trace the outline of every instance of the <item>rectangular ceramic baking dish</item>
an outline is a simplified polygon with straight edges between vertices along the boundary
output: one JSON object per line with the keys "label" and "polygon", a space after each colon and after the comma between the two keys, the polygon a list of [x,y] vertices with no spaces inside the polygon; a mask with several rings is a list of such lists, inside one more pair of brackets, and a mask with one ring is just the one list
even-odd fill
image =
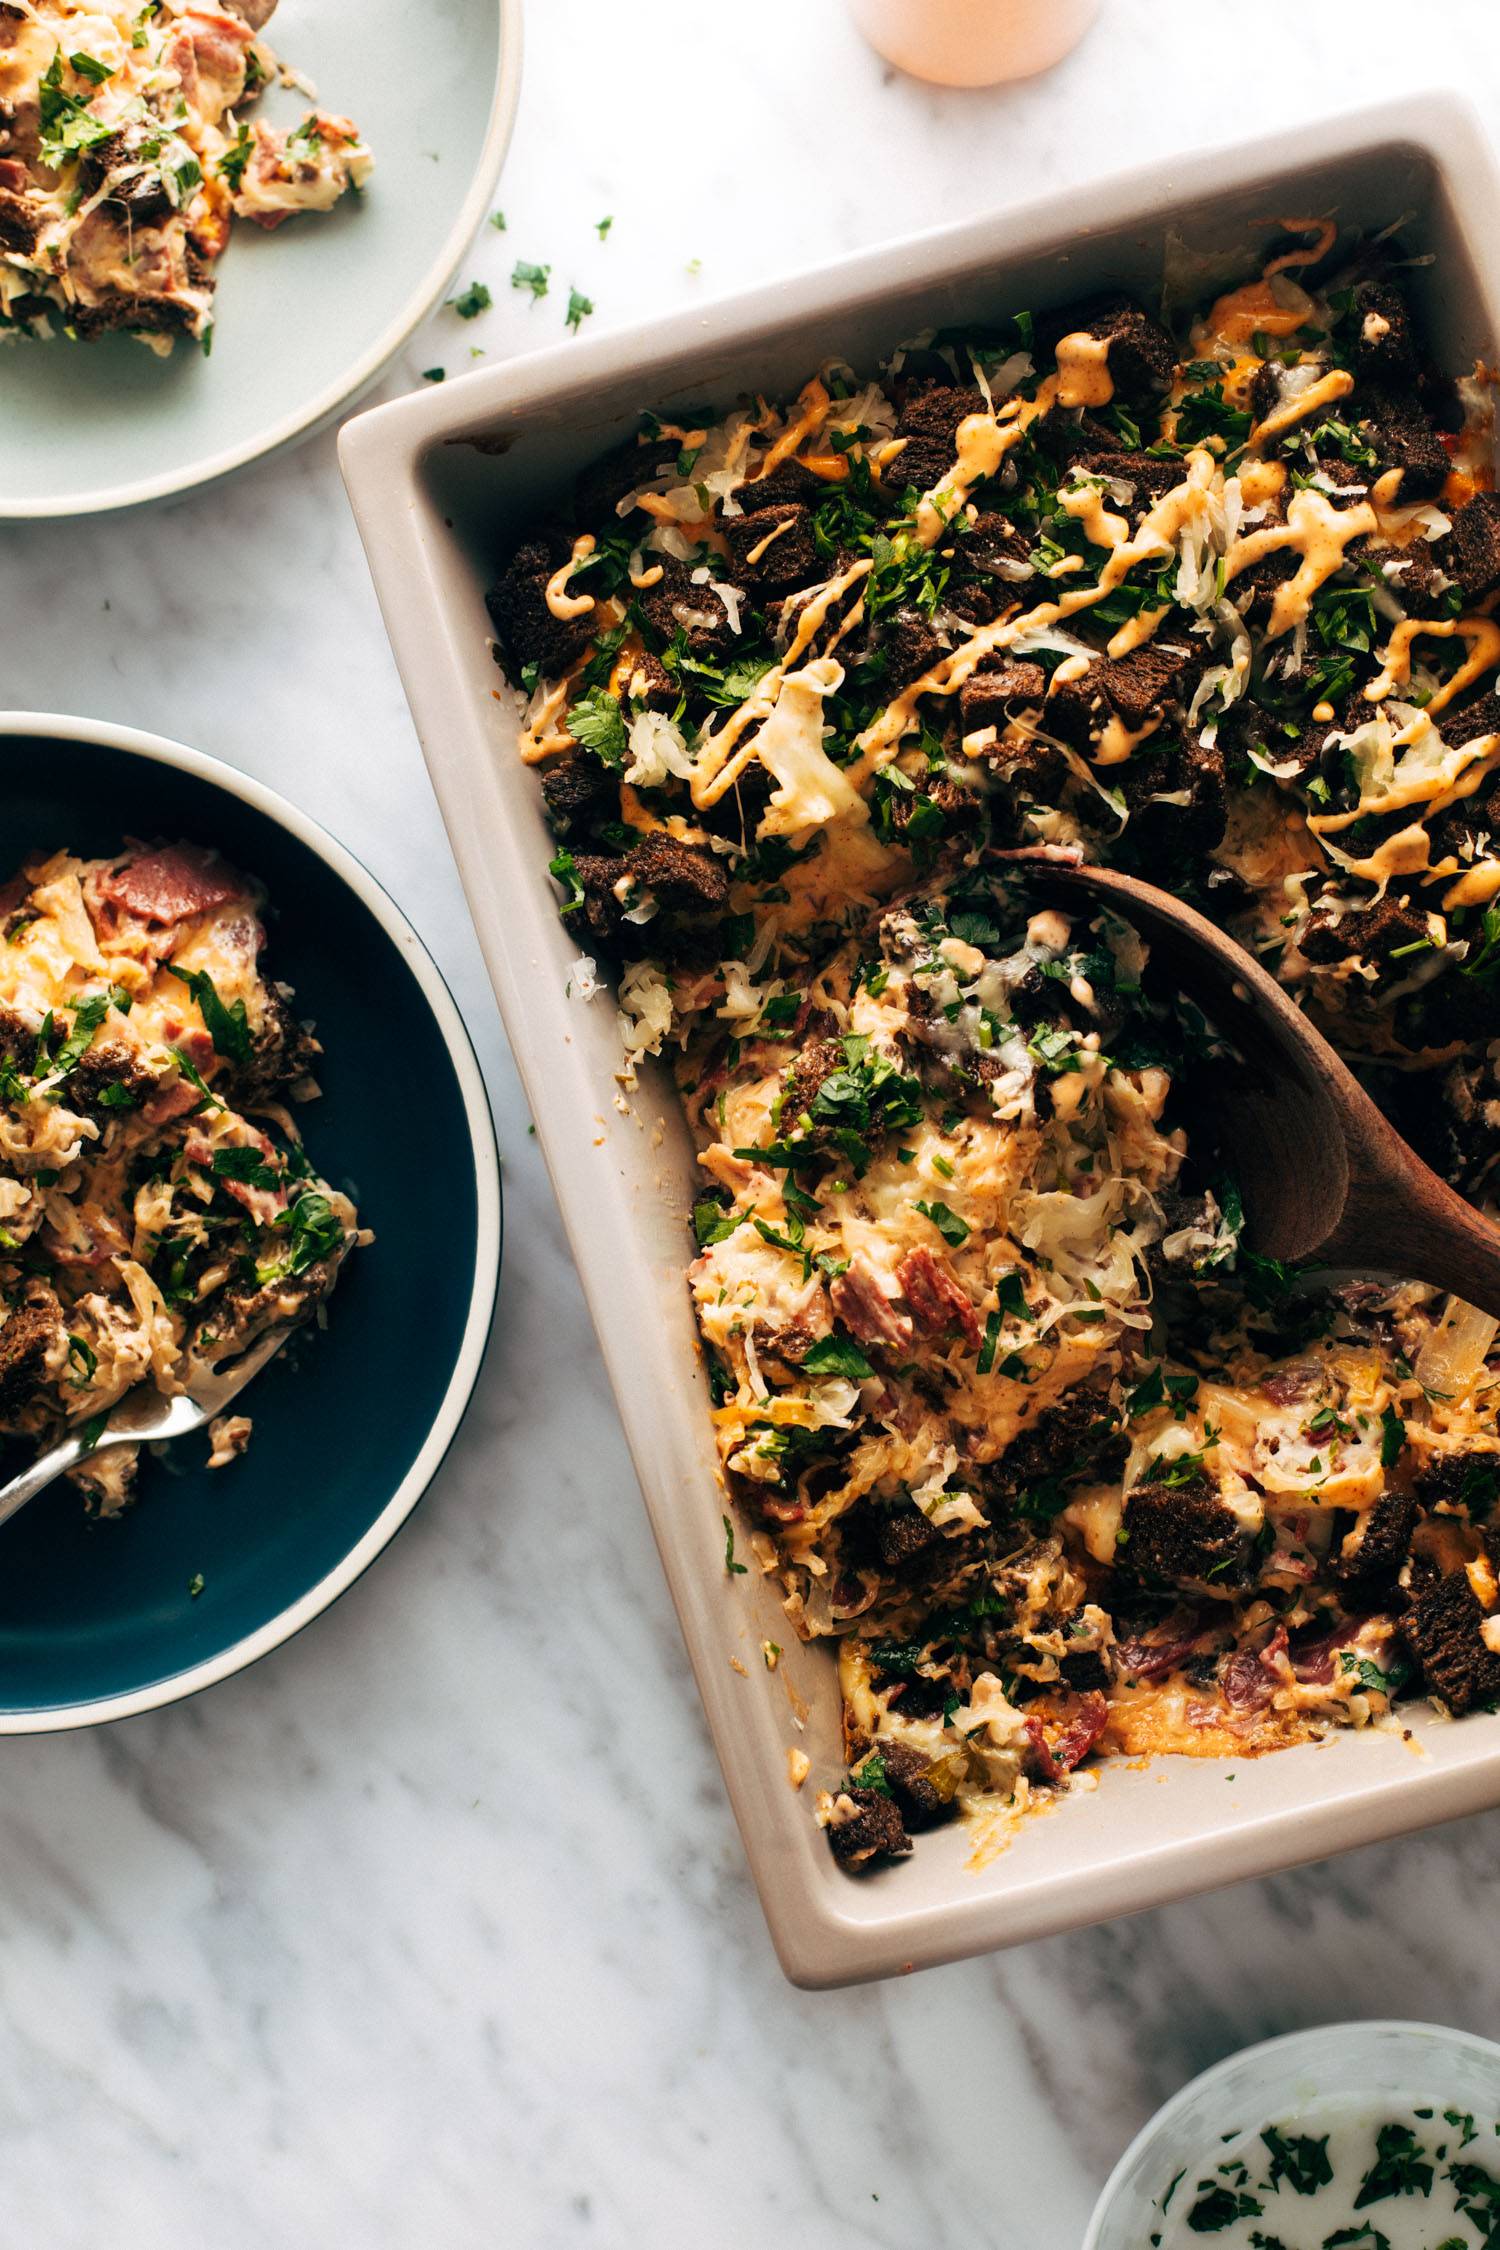
{"label": "rectangular ceramic baking dish", "polygon": [[[1247,275],[1274,219],[1328,211],[1361,230],[1405,220],[1407,239],[1437,258],[1412,281],[1444,365],[1492,359],[1500,322],[1500,180],[1490,148],[1467,108],[1439,94],[1321,123],[1271,141],[1181,160],[864,254],[810,275],[641,329],[537,354],[359,416],[342,434],[342,463],[398,662],[588,1297],[711,1729],[775,1944],[788,1977],[810,1987],[861,1980],[1032,1939],[1341,1851],[1500,1802],[1500,1716],[1414,1721],[1412,1738],[1344,1736],[1256,1761],[1163,1760],[1142,1771],[1114,1765],[980,1864],[958,1826],[921,1838],[912,1857],[861,1881],[839,1871],[811,1817],[813,1792],[841,1769],[831,1657],[796,1645],[768,1583],[726,1573],[719,1483],[684,1271],[692,1158],[666,1076],[644,1079],[628,1110],[617,1103],[618,1038],[610,1000],[567,996],[576,948],[558,921],[536,778],[515,759],[516,713],[494,665],[482,597],[510,543],[534,515],[567,494],[575,473],[629,433],[643,407],[728,406],[744,391],[791,392],[831,354],[870,367],[912,332],[1062,303],[1108,284],[1153,302],[1166,290],[1194,299]],[[787,1748],[796,1742],[813,1760],[803,1793],[788,1785]],[[774,1673],[761,1661],[763,1639],[787,1650]]]}

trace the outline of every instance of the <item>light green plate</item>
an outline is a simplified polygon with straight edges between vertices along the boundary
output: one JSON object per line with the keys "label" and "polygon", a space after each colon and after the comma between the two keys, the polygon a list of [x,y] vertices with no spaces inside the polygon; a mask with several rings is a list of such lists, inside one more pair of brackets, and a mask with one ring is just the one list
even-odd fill
{"label": "light green plate", "polygon": [[[493,195],[513,122],[520,76],[521,0],[284,0],[266,30],[278,52],[315,83],[322,106],[355,118],[376,156],[370,188],[326,217],[303,217],[269,237],[242,222],[222,260],[212,355],[180,342],[165,362],[130,338],[0,342],[0,520],[91,513],[178,493],[248,463],[329,420],[372,383],[441,296]],[[273,90],[268,115],[292,118],[308,105],[299,96]]]}

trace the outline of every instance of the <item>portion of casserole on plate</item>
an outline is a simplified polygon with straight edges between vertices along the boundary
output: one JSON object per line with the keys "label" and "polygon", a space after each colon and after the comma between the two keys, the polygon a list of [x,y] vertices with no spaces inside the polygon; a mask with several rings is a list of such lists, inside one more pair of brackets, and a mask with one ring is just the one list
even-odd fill
{"label": "portion of casserole on plate", "polygon": [[273,13],[277,0],[229,0],[225,8],[168,0],[0,0],[0,333],[49,335],[54,319],[81,340],[123,328],[165,354],[178,334],[206,343],[212,327],[215,268],[237,215],[271,230],[301,211],[325,211],[368,178],[374,162],[351,120],[315,109],[289,130],[243,114],[278,77],[301,85],[257,34]]}
{"label": "portion of casserole on plate", "polygon": [[1491,495],[1489,384],[1434,369],[1413,326],[1395,243],[1344,244],[1313,220],[1292,226],[1262,275],[1168,329],[1125,299],[1096,300],[982,334],[932,335],[898,352],[878,382],[829,364],[790,402],[659,421],[580,481],[572,524],[545,523],[513,553],[489,601],[502,659],[526,701],[521,755],[539,765],[581,993],[611,958],[629,1057],[671,1051],[701,1164],[691,1278],[742,1556],[778,1580],[794,1631],[837,1640],[849,1774],[816,1805],[840,1861],[867,1868],[956,1810],[1022,1809],[1099,1753],[1246,1754],[1389,1718],[1401,1696],[1428,1692],[1456,1713],[1500,1699],[1498,1324],[1411,1282],[1292,1275],[1244,1248],[1241,1207],[1192,1098],[1221,1051],[1213,1026],[1157,983],[1140,938],[1116,920],[1037,905],[995,847],[1072,846],[1192,897],[1274,971],[1448,1180],[1484,1204],[1500,1152],[1500,623],[1500,503]]}
{"label": "portion of casserole on plate", "polygon": [[[177,1393],[271,1329],[315,1316],[360,1234],[354,1205],[310,1166],[288,1104],[315,1096],[316,1038],[290,1011],[290,993],[262,973],[264,892],[215,853],[179,844],[129,847],[108,860],[40,856],[0,887],[0,1438],[49,1444],[67,1428],[96,1425],[137,1385]],[[72,1471],[92,1510],[113,1513],[133,1496],[138,1448],[118,1447]],[[212,1424],[215,1466],[243,1449],[250,1423],[239,1415]]]}

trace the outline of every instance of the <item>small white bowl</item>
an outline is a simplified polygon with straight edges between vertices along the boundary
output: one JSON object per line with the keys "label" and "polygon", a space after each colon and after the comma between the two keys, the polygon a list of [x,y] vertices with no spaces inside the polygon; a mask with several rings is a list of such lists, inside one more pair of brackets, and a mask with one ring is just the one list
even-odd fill
{"label": "small white bowl", "polygon": [[[326,1332],[310,1337],[301,1365],[269,1368],[244,1399],[257,1427],[251,1451],[218,1487],[199,1449],[150,1481],[139,1508],[107,1525],[90,1524],[77,1498],[51,1495],[7,1527],[0,1587],[0,1736],[72,1730],[153,1710],[228,1678],[275,1649],[328,1608],[390,1544],[439,1470],[477,1383],[495,1304],[501,1253],[501,1182],[485,1085],[457,1007],[411,924],[352,855],[285,799],[216,760],[151,734],[87,719],[0,710],[0,786],[5,866],[64,843],[91,857],[130,833],[202,839],[265,881],[271,898],[272,959],[325,1039],[309,1148],[357,1185],[361,1214],[376,1232],[341,1284]],[[392,1110],[393,1056],[420,1090],[423,1128],[443,1161],[441,1226],[435,1222]]]}
{"label": "small white bowl", "polygon": [[1127,2149],[1104,2186],[1081,2250],[1142,2250],[1160,2216],[1154,2201],[1179,2171],[1205,2161],[1227,2131],[1284,2118],[1302,2104],[1336,2095],[1374,2102],[1420,2103],[1438,2098],[1500,2115],[1500,2046],[1472,2034],[1436,2025],[1381,2020],[1327,2025],[1283,2035],[1231,2055],[1190,2082],[1149,2120]]}

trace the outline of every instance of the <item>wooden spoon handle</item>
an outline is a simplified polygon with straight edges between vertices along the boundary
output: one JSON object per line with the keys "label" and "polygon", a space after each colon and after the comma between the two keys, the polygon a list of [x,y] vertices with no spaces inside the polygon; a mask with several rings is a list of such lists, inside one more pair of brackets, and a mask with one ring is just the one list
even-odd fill
{"label": "wooden spoon handle", "polygon": [[1220,1115],[1221,1137],[1241,1176],[1248,1216],[1247,1240],[1266,1256],[1390,1274],[1430,1283],[1500,1319],[1500,1231],[1452,1189],[1403,1141],[1346,1065],[1267,972],[1216,926],[1167,891],[1048,848],[996,853],[997,862],[1066,891],[1090,893],[1142,928],[1162,965],[1233,1041],[1246,1071],[1235,1081],[1227,1075]]}
{"label": "wooden spoon handle", "polygon": [[1362,1265],[1419,1279],[1453,1293],[1487,1313],[1500,1317],[1500,1231],[1416,1159],[1393,1134],[1380,1170],[1354,1182],[1342,1222],[1318,1254],[1324,1262]]}

